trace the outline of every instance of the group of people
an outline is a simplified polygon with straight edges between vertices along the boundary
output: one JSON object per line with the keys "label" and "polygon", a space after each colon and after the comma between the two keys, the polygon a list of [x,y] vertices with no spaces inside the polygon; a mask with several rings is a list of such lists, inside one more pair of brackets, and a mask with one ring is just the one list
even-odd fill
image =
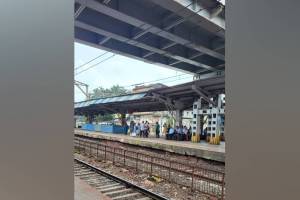
{"label": "group of people", "polygon": [[191,138],[191,127],[187,128],[187,126],[177,126],[174,128],[169,125],[168,126],[164,124],[165,129],[164,129],[166,133],[166,139],[169,140],[176,140],[185,141],[183,140],[189,141]]}
{"label": "group of people", "polygon": [[[130,133],[132,136],[143,137],[148,138],[149,137],[150,129],[150,125],[148,121],[143,121],[140,123],[136,123],[133,121],[131,121],[129,127]],[[158,122],[156,122],[156,126],[155,129],[156,133],[156,137],[159,137],[160,129]]]}
{"label": "group of people", "polygon": [[[172,140],[187,141],[191,140],[191,131],[192,133],[191,127],[183,126],[181,125],[174,128],[172,126],[165,124],[164,122],[162,131],[164,135],[165,135],[167,140]],[[139,137],[148,138],[150,133],[150,123],[147,121],[137,122],[131,121],[129,127],[130,135],[132,136]],[[160,126],[158,122],[156,122],[155,125],[154,130],[157,138],[161,137],[160,136]]]}

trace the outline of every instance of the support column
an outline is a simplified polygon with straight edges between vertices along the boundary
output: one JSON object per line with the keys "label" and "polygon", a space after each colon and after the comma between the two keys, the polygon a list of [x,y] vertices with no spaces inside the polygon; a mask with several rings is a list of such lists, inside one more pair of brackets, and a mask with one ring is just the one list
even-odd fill
{"label": "support column", "polygon": [[176,111],[176,125],[181,126],[182,126],[182,112],[183,114],[182,110],[178,109]]}
{"label": "support column", "polygon": [[212,115],[211,116],[211,133],[209,141],[209,143],[214,144],[220,144],[221,134],[221,115],[222,99],[222,95],[218,95],[215,99],[215,101],[217,106],[212,108],[211,111]]}
{"label": "support column", "polygon": [[200,99],[194,102],[193,107],[193,112],[192,129],[192,139],[191,137],[192,142],[198,142],[200,141],[201,127],[201,116],[199,114],[199,109],[201,109],[201,104],[202,98],[200,98]]}
{"label": "support column", "polygon": [[126,121],[126,115],[127,114],[123,113],[121,115],[121,124],[124,128],[125,129],[124,132],[125,130],[124,134],[126,134],[127,136],[129,127]]}
{"label": "support column", "polygon": [[126,125],[126,114],[122,113],[121,116],[121,125],[124,126]]}

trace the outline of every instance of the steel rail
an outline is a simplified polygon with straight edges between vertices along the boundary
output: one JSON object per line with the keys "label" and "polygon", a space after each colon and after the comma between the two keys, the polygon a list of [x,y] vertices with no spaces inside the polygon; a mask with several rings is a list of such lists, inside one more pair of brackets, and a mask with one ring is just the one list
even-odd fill
{"label": "steel rail", "polygon": [[160,195],[150,191],[146,189],[132,183],[126,180],[119,177],[115,176],[96,167],[84,161],[77,158],[74,158],[75,161],[91,169],[97,173],[101,174],[101,175],[106,177],[117,182],[125,185],[130,188],[135,190],[155,200],[169,200],[169,199]]}

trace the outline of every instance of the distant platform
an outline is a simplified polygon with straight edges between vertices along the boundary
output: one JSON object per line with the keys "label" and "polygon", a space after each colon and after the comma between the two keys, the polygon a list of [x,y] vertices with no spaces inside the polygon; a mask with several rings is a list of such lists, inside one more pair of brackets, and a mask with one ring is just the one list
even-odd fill
{"label": "distant platform", "polygon": [[219,145],[212,145],[205,142],[204,141],[199,143],[194,143],[187,141],[180,141],[166,140],[163,138],[146,138],[132,137],[127,135],[119,134],[115,134],[96,132],[83,130],[79,129],[75,129],[73,134],[80,136],[84,136],[94,138],[104,139],[106,140],[115,141],[127,144],[135,145],[145,147],[171,152],[178,153],[178,154],[194,156],[207,159],[221,162],[225,162],[225,142],[223,142]]}

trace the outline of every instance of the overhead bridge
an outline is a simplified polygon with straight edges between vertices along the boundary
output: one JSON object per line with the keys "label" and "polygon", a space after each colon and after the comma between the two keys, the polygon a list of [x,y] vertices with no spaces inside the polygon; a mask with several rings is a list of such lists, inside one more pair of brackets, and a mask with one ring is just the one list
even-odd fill
{"label": "overhead bridge", "polygon": [[146,92],[140,93],[136,93],[119,96],[105,98],[101,98],[84,101],[75,103],[75,115],[92,115],[110,113],[125,113],[153,111],[181,110],[188,109],[192,107],[194,101],[200,97],[205,98],[209,102],[210,97],[213,97],[218,94],[225,93],[225,80],[224,76],[220,76],[222,77],[211,78],[190,82],[183,84],[170,87],[165,87],[151,90]]}
{"label": "overhead bridge", "polygon": [[225,51],[224,47],[225,25],[225,8],[221,3],[216,0],[132,0],[126,1],[122,0],[75,0],[75,41],[94,47],[165,67],[192,74],[197,74],[204,77],[211,77],[217,75],[225,70]]}

